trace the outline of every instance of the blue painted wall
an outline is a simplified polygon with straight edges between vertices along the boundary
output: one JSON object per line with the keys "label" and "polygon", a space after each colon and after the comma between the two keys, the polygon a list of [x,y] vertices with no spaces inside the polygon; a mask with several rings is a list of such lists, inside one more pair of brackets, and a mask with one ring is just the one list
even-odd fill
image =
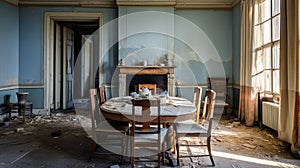
{"label": "blue painted wall", "polygon": [[[125,59],[125,65],[142,65],[143,60],[147,60],[148,64],[155,65],[163,61],[165,55],[170,48],[171,52],[174,48],[175,58],[177,68],[175,74],[178,74],[178,80],[187,81],[185,78],[191,71],[195,74],[196,82],[184,83],[187,84],[206,84],[208,75],[205,65],[210,66],[216,66],[214,58],[200,61],[194,58],[198,56],[195,56],[188,54],[193,52],[189,45],[179,40],[172,42],[171,38],[159,33],[161,32],[172,32],[176,39],[179,32],[182,34],[181,30],[176,29],[177,27],[177,23],[176,19],[170,22],[171,21],[160,19],[152,19],[153,14],[144,18],[144,20],[138,20],[139,18],[135,20],[128,16],[127,20],[121,22],[119,26],[119,37],[120,41],[119,48],[119,59]],[[175,10],[172,8],[153,8],[121,7],[119,10],[119,16],[123,16],[127,14],[131,14],[136,12],[153,11],[164,12],[177,15],[177,16],[185,18],[201,29],[207,37],[203,43],[210,41],[220,56],[222,65],[224,68],[226,76],[230,79],[230,84],[232,81],[232,45],[233,37],[232,32],[233,20],[232,11],[226,10],[218,10],[214,11],[208,10]],[[129,36],[132,32],[135,33],[132,29],[140,30],[136,27],[144,27],[155,30],[159,30],[158,34],[154,32],[143,32],[140,34],[137,33],[131,36]],[[184,71],[180,68],[181,64],[187,64],[188,68]],[[184,29],[184,31],[189,32],[189,29]],[[121,39],[124,35],[126,39]],[[207,53],[209,54],[214,55],[214,53]]]}
{"label": "blue painted wall", "polygon": [[[203,41],[203,43],[212,42],[218,53],[221,59],[225,72],[226,77],[228,77],[231,83],[232,75],[232,11],[226,10],[180,10],[176,10],[175,14],[186,19],[190,21],[202,30],[207,37],[206,41]],[[175,46],[176,53],[182,57],[182,59],[187,59],[189,66],[194,74],[196,79],[199,84],[206,84],[208,76],[205,65],[210,66],[215,66],[214,63],[215,60],[199,60],[197,55],[188,47],[190,46],[185,46],[179,42]],[[175,25],[175,36],[177,32]],[[179,75],[183,76],[184,74]],[[190,30],[186,30],[187,32]],[[218,67],[214,67],[217,69]]]}
{"label": "blue painted wall", "polygon": [[[164,56],[167,52],[166,50],[170,49],[171,41],[170,43],[171,38],[162,33],[167,32],[173,34],[174,30],[174,23],[172,19],[173,18],[174,10],[173,8],[151,7],[119,7],[120,24],[119,25],[119,60],[122,59],[124,60],[126,65],[143,65],[143,61],[146,60],[148,65],[157,65],[163,62]],[[145,13],[139,14],[136,12],[151,12],[146,14]],[[161,17],[156,19],[155,16]],[[127,17],[121,17],[127,15]]]}
{"label": "blue painted wall", "polygon": [[[2,88],[8,86],[14,86],[18,84],[19,61],[19,12],[18,7],[13,6],[9,4],[2,2],[0,2],[0,88]],[[2,98],[1,96],[0,99]]]}

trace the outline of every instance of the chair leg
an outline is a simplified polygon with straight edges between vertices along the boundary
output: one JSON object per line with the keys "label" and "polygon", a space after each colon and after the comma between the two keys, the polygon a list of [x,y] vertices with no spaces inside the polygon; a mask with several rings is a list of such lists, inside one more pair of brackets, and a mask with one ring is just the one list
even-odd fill
{"label": "chair leg", "polygon": [[165,148],[166,148],[163,142],[162,150],[163,148],[162,153],[162,160],[164,166],[165,164],[166,153]]}
{"label": "chair leg", "polygon": [[207,146],[209,154],[210,159],[212,163],[212,166],[215,166],[215,164],[212,156],[210,143],[211,137],[210,135],[208,138],[207,136]]}
{"label": "chair leg", "polygon": [[159,151],[157,155],[158,159],[158,163],[157,167],[160,168],[160,158],[161,160],[160,156],[160,152]]}
{"label": "chair leg", "polygon": [[25,123],[25,117],[26,105],[24,103],[22,106],[21,104],[21,109],[23,117],[23,123]]}
{"label": "chair leg", "polygon": [[32,111],[33,109],[33,104],[30,104],[30,117],[33,117]]}
{"label": "chair leg", "polygon": [[135,164],[134,158],[135,160],[134,155],[134,137],[132,137],[131,140],[131,168],[134,168]]}
{"label": "chair leg", "polygon": [[180,159],[179,148],[179,143],[177,137],[176,140],[176,149],[177,159],[177,163],[178,167],[180,164],[179,159],[180,161],[179,157]]}
{"label": "chair leg", "polygon": [[9,113],[9,120],[11,120],[11,116],[12,110],[11,112],[12,108],[12,106],[14,106],[9,104],[7,108],[7,109]]}
{"label": "chair leg", "polygon": [[122,139],[122,148],[121,146],[122,154],[120,160],[120,164],[124,164],[124,159],[125,153],[127,149],[127,144],[128,146],[127,142],[127,138],[125,135]]}
{"label": "chair leg", "polygon": [[90,155],[88,159],[88,162],[90,162],[92,158],[93,154],[97,149],[97,145],[96,142],[93,141],[93,142]]}

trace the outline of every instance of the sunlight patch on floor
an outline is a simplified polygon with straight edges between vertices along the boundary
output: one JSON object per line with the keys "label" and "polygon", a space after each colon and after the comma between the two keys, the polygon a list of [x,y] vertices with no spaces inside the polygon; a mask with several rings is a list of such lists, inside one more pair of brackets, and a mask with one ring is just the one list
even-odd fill
{"label": "sunlight patch on floor", "polygon": [[246,162],[251,162],[251,163],[267,165],[269,166],[284,167],[293,168],[298,166],[296,165],[291,164],[268,160],[255,158],[251,157],[245,156],[234,154],[226,153],[224,152],[212,151],[212,155],[215,156],[225,158],[231,159],[238,160]]}
{"label": "sunlight patch on floor", "polygon": [[239,134],[237,133],[232,131],[220,130],[215,130],[212,132],[212,136],[217,135],[229,135],[236,136]]}

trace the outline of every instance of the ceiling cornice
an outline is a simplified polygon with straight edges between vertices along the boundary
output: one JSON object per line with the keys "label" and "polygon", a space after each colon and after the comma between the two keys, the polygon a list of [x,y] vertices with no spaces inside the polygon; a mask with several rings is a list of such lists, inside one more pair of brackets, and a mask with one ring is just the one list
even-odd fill
{"label": "ceiling cornice", "polygon": [[17,0],[3,0],[3,1],[13,5],[18,6],[18,2],[20,1]]}
{"label": "ceiling cornice", "polygon": [[170,6],[174,7],[176,4],[176,0],[116,0],[117,5],[120,6]]}
{"label": "ceiling cornice", "polygon": [[234,7],[239,3],[240,3],[241,0],[236,0],[232,3],[232,7]]}
{"label": "ceiling cornice", "polygon": [[115,0],[76,0],[18,0],[20,6],[67,6],[86,7],[117,7],[116,2]]}
{"label": "ceiling cornice", "polygon": [[210,8],[208,9],[215,8],[231,8],[232,6],[232,1],[228,0],[188,0],[190,1],[182,0],[177,0],[175,7],[177,9],[201,9]]}
{"label": "ceiling cornice", "polygon": [[212,9],[219,8],[217,9],[231,8],[235,6],[240,0],[150,0],[116,0],[118,6],[171,6],[177,9],[208,9],[206,8]]}
{"label": "ceiling cornice", "polygon": [[164,6],[173,7],[177,9],[223,9],[232,8],[238,4],[241,0],[2,0],[10,4],[18,6],[18,5],[23,6],[66,6],[89,7],[107,7],[128,6]]}

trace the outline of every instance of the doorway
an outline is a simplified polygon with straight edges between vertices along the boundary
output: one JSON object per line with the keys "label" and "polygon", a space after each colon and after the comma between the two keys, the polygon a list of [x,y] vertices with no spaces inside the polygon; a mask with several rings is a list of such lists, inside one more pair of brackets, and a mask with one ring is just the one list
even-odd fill
{"label": "doorway", "polygon": [[[88,37],[102,26],[102,15],[98,13],[88,13],[56,12],[47,12],[45,16],[45,75],[44,107],[48,112],[68,109],[73,107],[73,101],[74,97],[78,98],[85,97],[86,90],[95,85],[89,77],[89,75],[95,71],[94,69],[102,66],[102,41],[101,38],[103,33],[99,32],[99,40],[96,44],[100,45],[95,47],[93,41]],[[97,55],[99,52],[99,65],[94,67],[91,62],[93,59],[94,48],[97,48]],[[74,69],[75,65],[81,68]]]}

